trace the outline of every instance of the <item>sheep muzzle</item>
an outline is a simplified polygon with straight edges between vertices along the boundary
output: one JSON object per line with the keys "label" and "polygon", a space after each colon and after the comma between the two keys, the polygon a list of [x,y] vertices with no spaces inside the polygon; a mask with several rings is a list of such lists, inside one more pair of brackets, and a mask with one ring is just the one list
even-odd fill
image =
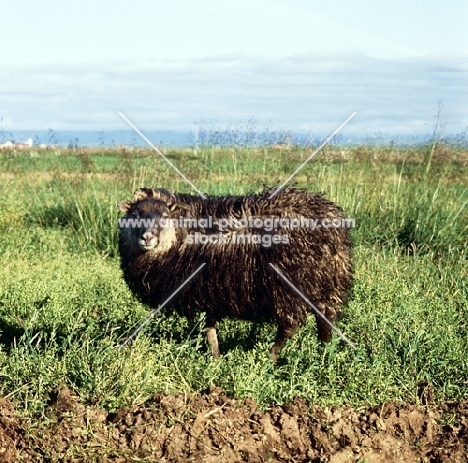
{"label": "sheep muzzle", "polygon": [[151,231],[144,231],[139,237],[137,241],[140,248],[144,251],[148,251],[154,249],[159,243],[159,238],[156,234]]}

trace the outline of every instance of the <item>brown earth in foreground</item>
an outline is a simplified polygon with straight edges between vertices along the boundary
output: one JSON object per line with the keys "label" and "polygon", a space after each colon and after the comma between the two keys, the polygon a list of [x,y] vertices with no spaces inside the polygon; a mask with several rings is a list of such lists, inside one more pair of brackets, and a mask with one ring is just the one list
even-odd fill
{"label": "brown earth in foreground", "polygon": [[219,389],[213,388],[201,395],[175,395],[160,393],[142,406],[125,407],[113,414],[80,404],[66,387],[62,387],[55,395],[45,413],[51,422],[34,425],[18,416],[10,402],[0,398],[0,462],[56,462],[128,462],[132,461],[232,463],[241,462],[315,462],[343,463],[348,462],[421,462],[466,463],[468,459],[468,402],[423,407],[414,405],[390,403],[375,407],[361,408],[309,405],[302,398],[262,412],[252,400],[241,401],[229,398]]}

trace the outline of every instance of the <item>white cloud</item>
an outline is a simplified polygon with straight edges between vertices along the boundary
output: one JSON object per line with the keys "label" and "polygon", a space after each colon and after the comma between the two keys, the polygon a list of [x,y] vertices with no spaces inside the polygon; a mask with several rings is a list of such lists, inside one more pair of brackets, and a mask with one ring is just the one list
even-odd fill
{"label": "white cloud", "polygon": [[334,54],[305,54],[283,59],[247,58],[234,55],[226,58],[189,60],[175,60],[150,64],[145,61],[123,62],[95,65],[64,65],[51,68],[44,66],[20,67],[0,70],[0,115],[5,129],[87,129],[91,130],[127,128],[116,112],[122,111],[141,128],[154,130],[159,129],[182,130],[193,129],[195,121],[216,119],[223,123],[247,120],[254,115],[260,124],[296,130],[307,130],[320,135],[330,133],[353,111],[359,112],[344,132],[371,135],[380,132],[391,134],[429,133],[433,125],[437,102],[444,100],[448,131],[459,132],[468,125],[468,91],[466,85],[468,70],[466,57],[382,60],[359,54]]}
{"label": "white cloud", "polygon": [[0,30],[0,42],[2,46],[2,65],[22,64],[96,63],[116,60],[145,59],[149,61],[192,59],[198,57],[226,56],[230,54],[260,56],[271,59],[312,52],[360,52],[370,56],[393,58],[452,52],[459,54],[468,47],[468,3],[464,0],[452,0],[442,5],[434,0],[384,0],[372,3],[367,0],[344,1],[268,0],[198,0],[194,3],[183,0],[134,0],[130,2],[83,0],[79,2],[65,2],[58,0],[43,0],[39,2],[3,2],[1,11],[3,20]]}

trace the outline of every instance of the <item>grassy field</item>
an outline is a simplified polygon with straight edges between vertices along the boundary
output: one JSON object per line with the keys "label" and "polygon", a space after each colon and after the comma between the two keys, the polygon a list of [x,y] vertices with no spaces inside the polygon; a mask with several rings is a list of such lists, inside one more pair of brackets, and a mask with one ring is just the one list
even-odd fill
{"label": "grassy field", "polygon": [[[437,402],[468,399],[468,153],[438,145],[411,149],[384,147],[329,148],[320,153],[293,180],[312,191],[322,191],[344,209],[346,215],[355,219],[353,260],[355,279],[350,301],[337,325],[358,347],[355,352],[335,336],[328,346],[318,343],[313,316],[284,349],[275,365],[267,354],[276,333],[272,325],[257,326],[236,320],[225,320],[218,329],[223,357],[212,359],[201,329],[203,320],[188,321],[163,311],[152,321],[133,344],[121,350],[115,349],[150,310],[132,296],[122,279],[116,250],[119,212],[115,203],[130,198],[135,189],[142,186],[163,187],[176,192],[190,192],[190,188],[154,151],[90,151],[0,152],[0,189],[3,200],[0,212],[0,397],[6,396],[27,414],[41,414],[51,391],[64,383],[79,394],[83,402],[113,410],[125,404],[140,403],[158,391],[201,391],[214,384],[236,397],[254,397],[261,406],[283,402],[300,395],[320,404],[378,404],[390,400],[418,402],[420,384],[431,384]],[[309,150],[211,148],[168,152],[168,156],[197,187],[209,194],[242,194],[281,184],[308,156]]]}

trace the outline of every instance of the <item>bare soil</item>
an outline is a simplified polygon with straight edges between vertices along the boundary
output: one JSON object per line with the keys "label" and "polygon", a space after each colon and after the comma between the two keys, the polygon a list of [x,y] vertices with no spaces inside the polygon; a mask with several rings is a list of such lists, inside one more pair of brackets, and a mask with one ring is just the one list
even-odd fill
{"label": "bare soil", "polygon": [[381,406],[356,408],[331,406],[327,407],[310,404],[299,398],[282,406],[275,406],[264,412],[259,409],[253,400],[238,400],[227,397],[220,389],[212,388],[203,394],[183,395],[159,393],[143,405],[122,408],[115,414],[81,404],[68,388],[64,386],[53,393],[44,417],[37,424],[19,416],[10,402],[0,398],[0,462],[150,462],[204,462],[208,463],[265,462],[323,462],[338,463],[357,462],[364,463],[397,462],[466,463],[468,459],[468,401],[438,405],[419,405],[388,403]]}

